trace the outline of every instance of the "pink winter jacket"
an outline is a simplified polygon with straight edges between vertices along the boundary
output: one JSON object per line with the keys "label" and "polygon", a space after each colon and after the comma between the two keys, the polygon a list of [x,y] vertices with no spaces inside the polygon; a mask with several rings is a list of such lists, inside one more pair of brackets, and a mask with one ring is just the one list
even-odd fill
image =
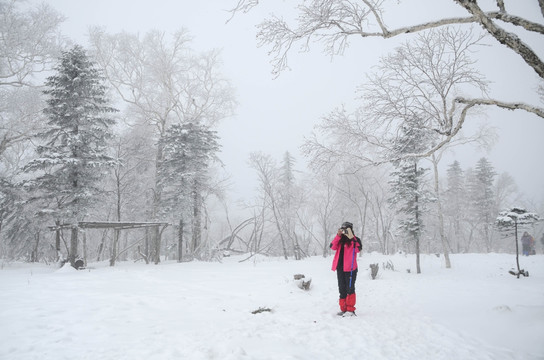
{"label": "pink winter jacket", "polygon": [[[354,241],[349,242],[348,244],[344,244],[344,252],[343,267],[343,271],[348,272],[357,269],[357,257],[353,252],[356,254],[360,252],[359,246],[353,246],[361,241],[356,237],[354,237]],[[340,251],[340,246],[339,242],[342,236],[336,235],[331,244],[331,249],[336,251],[333,261],[332,266],[332,270],[336,271],[338,263]],[[353,261],[353,270],[351,267]]]}

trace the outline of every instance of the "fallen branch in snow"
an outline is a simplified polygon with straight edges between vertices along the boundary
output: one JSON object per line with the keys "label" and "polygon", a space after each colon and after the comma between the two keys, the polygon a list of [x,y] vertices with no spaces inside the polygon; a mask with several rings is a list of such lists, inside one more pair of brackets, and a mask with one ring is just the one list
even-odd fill
{"label": "fallen branch in snow", "polygon": [[258,307],[260,308],[251,312],[252,314],[256,314],[264,312],[271,312],[273,311],[269,308]]}
{"label": "fallen branch in snow", "polygon": [[138,253],[141,257],[141,258],[145,260],[146,264],[149,264],[149,259],[147,255],[142,252],[140,247],[139,244],[137,248],[138,252]]}
{"label": "fallen branch in snow", "polygon": [[518,272],[517,272],[513,269],[509,271],[509,273],[515,276],[519,279],[520,275],[522,275],[526,277],[529,277],[529,272],[522,269]]}

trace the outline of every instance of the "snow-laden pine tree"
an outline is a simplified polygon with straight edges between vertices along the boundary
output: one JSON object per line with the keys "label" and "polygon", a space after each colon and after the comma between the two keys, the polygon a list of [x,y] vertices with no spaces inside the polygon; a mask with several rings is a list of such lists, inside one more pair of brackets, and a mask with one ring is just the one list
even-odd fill
{"label": "snow-laden pine tree", "polygon": [[304,252],[301,247],[300,242],[297,236],[295,227],[296,221],[296,215],[300,201],[296,199],[300,193],[297,186],[295,178],[295,159],[288,151],[284,155],[282,163],[279,171],[278,186],[277,190],[278,194],[277,198],[278,200],[280,228],[282,228],[285,235],[289,238],[294,256],[297,261],[303,258]]}
{"label": "snow-laden pine tree", "polygon": [[[58,223],[79,221],[84,218],[90,206],[99,200],[103,191],[99,186],[102,179],[107,172],[107,168],[112,166],[117,162],[108,153],[108,140],[112,138],[112,127],[115,122],[111,116],[116,110],[109,105],[103,78],[100,71],[81,46],[76,45],[68,51],[64,51],[55,69],[57,73],[47,78],[46,84],[47,90],[43,91],[47,98],[47,105],[44,111],[47,121],[44,131],[36,135],[39,141],[36,151],[39,157],[26,164],[25,171],[35,173],[36,177],[27,183],[28,187],[35,191],[35,196],[44,201],[45,210],[52,212]],[[72,264],[77,254],[77,233],[76,240],[71,243],[70,258]]]}
{"label": "snow-laden pine tree", "polygon": [[487,252],[490,252],[492,247],[492,225],[495,221],[496,216],[495,211],[495,197],[493,189],[496,173],[491,163],[483,156],[476,164],[473,174],[469,179],[470,202],[473,213],[473,217],[477,222],[478,232]]}
{"label": "snow-laden pine tree", "polygon": [[401,129],[402,133],[395,144],[395,150],[402,159],[393,163],[396,169],[391,174],[392,180],[390,180],[391,187],[393,194],[389,201],[397,205],[397,209],[402,215],[399,228],[405,233],[407,239],[413,241],[415,245],[417,273],[421,273],[420,262],[420,241],[424,226],[423,223],[423,214],[426,209],[425,205],[431,200],[429,191],[425,189],[425,174],[428,169],[421,167],[419,158],[409,156],[409,154],[418,154],[426,144],[429,138],[429,134],[425,130],[421,124],[421,120],[416,118],[405,122]]}
{"label": "snow-laden pine tree", "polygon": [[463,237],[461,224],[464,214],[466,211],[466,191],[464,181],[464,173],[458,161],[455,161],[447,167],[447,188],[445,194],[445,212],[448,220],[451,240],[450,245],[454,250],[456,252],[460,252],[460,239]]}
{"label": "snow-laden pine tree", "polygon": [[164,158],[160,164],[158,173],[160,189],[162,193],[162,207],[168,218],[177,219],[179,223],[178,248],[178,261],[182,260],[183,240],[183,233],[187,218],[191,217],[192,239],[189,249],[194,256],[201,244],[202,214],[204,205],[203,194],[210,189],[210,175],[209,170],[211,163],[217,159],[216,155],[220,148],[217,133],[200,124],[188,123],[182,125],[176,124],[172,125],[161,139],[159,145],[162,150]]}
{"label": "snow-laden pine tree", "polygon": [[519,258],[519,254],[518,231],[533,226],[536,222],[540,221],[540,217],[537,213],[529,212],[525,208],[518,207],[514,207],[510,209],[500,212],[495,221],[496,226],[506,235],[513,234],[515,240],[516,256],[517,272],[510,271],[511,274],[516,275],[519,279],[520,275],[529,276],[529,273],[523,269],[520,269]]}

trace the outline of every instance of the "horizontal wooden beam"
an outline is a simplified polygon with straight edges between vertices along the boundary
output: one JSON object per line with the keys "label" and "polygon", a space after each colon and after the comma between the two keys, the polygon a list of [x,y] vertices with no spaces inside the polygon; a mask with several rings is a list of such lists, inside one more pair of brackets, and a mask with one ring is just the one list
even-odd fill
{"label": "horizontal wooden beam", "polygon": [[119,229],[117,230],[126,229],[146,228],[153,227],[165,227],[170,225],[169,223],[155,222],[80,222],[72,224],[63,224],[56,226],[49,226],[48,228],[53,231],[56,230],[71,228],[75,227],[79,228],[102,229]]}

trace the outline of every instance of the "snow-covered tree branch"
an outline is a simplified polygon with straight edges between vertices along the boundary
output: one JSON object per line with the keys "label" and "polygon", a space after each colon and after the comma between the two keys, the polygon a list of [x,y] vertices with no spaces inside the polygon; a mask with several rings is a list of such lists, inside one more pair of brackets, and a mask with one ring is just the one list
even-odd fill
{"label": "snow-covered tree branch", "polygon": [[[330,0],[322,1],[314,0],[300,3],[296,6],[297,16],[291,21],[285,20],[284,14],[274,13],[259,24],[257,35],[260,46],[268,46],[273,68],[272,72],[276,76],[289,67],[288,55],[297,48],[308,51],[312,41],[320,42],[324,47],[327,54],[334,55],[343,54],[352,38],[364,38],[377,37],[386,39],[403,35],[425,32],[429,30],[464,24],[479,24],[485,32],[518,56],[525,64],[534,70],[539,78],[544,80],[544,60],[514,31],[502,26],[502,24],[521,29],[535,36],[544,36],[544,24],[526,18],[509,12],[508,4],[502,0],[495,3],[495,8],[484,9],[481,1],[465,0],[452,0],[444,1],[444,6],[453,3],[468,13],[468,16],[458,16],[450,17],[445,14],[437,14],[438,20],[419,22],[415,20],[409,25],[393,28],[387,26],[389,19],[388,15],[398,2],[391,0],[364,0],[357,2],[342,0]],[[239,0],[232,10],[233,16],[237,12],[246,12],[259,5],[259,0]],[[523,110],[538,109],[530,112],[542,117],[543,110],[533,105],[518,106]],[[420,12],[419,4],[413,4],[415,13]],[[538,0],[538,5],[543,13],[544,4]],[[490,105],[486,102],[479,102],[478,105]]]}

